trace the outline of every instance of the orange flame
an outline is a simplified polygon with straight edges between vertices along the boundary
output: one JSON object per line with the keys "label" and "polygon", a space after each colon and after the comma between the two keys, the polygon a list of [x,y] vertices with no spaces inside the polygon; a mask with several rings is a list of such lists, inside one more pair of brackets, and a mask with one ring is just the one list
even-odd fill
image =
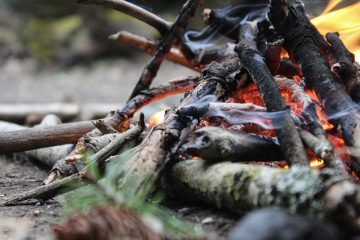
{"label": "orange flame", "polygon": [[149,127],[151,127],[155,125],[159,124],[164,120],[165,114],[165,110],[160,110],[162,111],[159,111],[152,115],[149,121]]}
{"label": "orange flame", "polygon": [[341,2],[341,0],[331,0],[321,15],[312,19],[311,22],[315,25],[322,35],[324,35],[329,32],[339,32],[342,39],[344,43],[350,51],[354,53],[356,61],[360,62],[360,2],[351,5],[334,11],[330,12],[333,8]]}

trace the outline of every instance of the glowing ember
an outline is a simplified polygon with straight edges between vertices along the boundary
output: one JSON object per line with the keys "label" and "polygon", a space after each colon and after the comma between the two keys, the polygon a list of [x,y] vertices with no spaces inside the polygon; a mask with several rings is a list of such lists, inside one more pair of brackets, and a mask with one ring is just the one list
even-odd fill
{"label": "glowing ember", "polygon": [[152,115],[149,121],[149,127],[151,127],[155,125],[159,124],[164,120],[165,114],[165,110],[160,110],[162,111],[159,111]]}
{"label": "glowing ember", "polygon": [[311,22],[316,26],[320,33],[324,35],[329,32],[339,32],[342,39],[344,43],[350,51],[354,53],[356,61],[360,61],[360,2],[341,9],[330,12],[337,4],[342,1],[336,0],[332,0],[321,15],[312,19]]}

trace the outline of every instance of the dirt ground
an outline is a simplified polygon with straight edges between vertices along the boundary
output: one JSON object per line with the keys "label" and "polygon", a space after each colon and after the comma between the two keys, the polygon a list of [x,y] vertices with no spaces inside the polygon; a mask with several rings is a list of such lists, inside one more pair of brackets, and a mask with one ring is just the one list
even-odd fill
{"label": "dirt ground", "polygon": [[[0,103],[35,103],[58,102],[72,102],[80,104],[91,103],[122,103],[126,100],[131,90],[141,73],[142,69],[149,57],[142,55],[134,59],[115,59],[98,61],[89,66],[79,66],[66,70],[51,68],[40,68],[30,60],[11,59],[0,65],[0,82],[1,88]],[[52,239],[50,224],[60,214],[59,198],[42,203],[31,201],[26,204],[6,207],[0,207],[0,239]],[[43,166],[39,166],[19,153],[0,157],[1,170],[0,175],[0,202],[8,197],[41,185],[49,169]],[[233,225],[236,218],[225,213],[177,203],[168,204],[176,213],[192,223],[196,227],[219,233],[224,236]],[[154,85],[184,75],[192,75],[196,73],[171,63],[166,62],[162,67]],[[163,107],[168,107],[177,102],[179,98],[173,98],[148,108],[145,112],[149,114]]]}

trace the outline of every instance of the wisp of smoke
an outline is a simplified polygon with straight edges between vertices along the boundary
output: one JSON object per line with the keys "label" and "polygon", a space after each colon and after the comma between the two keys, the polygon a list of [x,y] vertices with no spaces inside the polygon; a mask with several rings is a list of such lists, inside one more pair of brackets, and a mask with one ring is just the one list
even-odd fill
{"label": "wisp of smoke", "polygon": [[252,123],[260,126],[265,129],[277,129],[282,127],[279,123],[284,116],[290,112],[287,110],[276,112],[261,112],[241,110],[234,108],[223,108],[217,104],[217,96],[209,95],[202,98],[198,101],[182,108],[179,112],[180,114],[189,115],[196,117],[213,117],[215,116],[223,118],[231,124],[235,125]]}

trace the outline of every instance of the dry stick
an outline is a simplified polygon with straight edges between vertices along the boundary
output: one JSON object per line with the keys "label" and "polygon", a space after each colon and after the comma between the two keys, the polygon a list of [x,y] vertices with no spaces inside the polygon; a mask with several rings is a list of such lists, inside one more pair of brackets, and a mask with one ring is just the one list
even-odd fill
{"label": "dry stick", "polygon": [[[281,95],[273,78],[256,46],[255,35],[255,26],[250,23],[244,23],[241,28],[240,31],[239,43],[235,49],[239,56],[241,63],[251,76],[258,88],[266,107],[269,112],[285,111],[288,109]],[[292,119],[289,112],[288,114],[284,114],[284,117],[271,121],[277,121],[274,125],[283,127],[276,129],[277,136],[285,158],[289,166],[298,165],[308,166],[308,159],[303,144]]]}
{"label": "dry stick", "polygon": [[[32,158],[43,164],[47,165],[48,167],[52,167],[57,160],[62,158],[69,154],[73,150],[74,145],[70,144],[62,145],[57,146],[26,151],[21,153]],[[12,123],[0,121],[0,134],[7,131],[12,131],[26,129],[26,127]],[[51,126],[61,123],[60,119],[55,116],[50,114],[51,115],[47,115],[37,127]]]}
{"label": "dry stick", "polygon": [[300,104],[303,104],[303,111],[301,114],[305,120],[312,134],[309,133],[304,130],[300,129],[299,130],[300,135],[305,144],[315,152],[315,154],[325,160],[325,166],[333,168],[338,170],[345,174],[346,172],[344,165],[335,151],[334,147],[331,142],[327,138],[327,136],[318,117],[315,104],[309,96],[305,92],[303,88],[297,84],[294,80],[281,77],[275,77],[275,81],[280,89],[284,89],[292,92],[292,100]]}
{"label": "dry stick", "polygon": [[75,104],[57,103],[52,103],[48,104],[0,104],[0,120],[14,122],[19,123],[23,123],[27,120],[28,116],[34,116],[33,118],[39,119],[38,123],[45,115],[50,114],[54,114],[58,116],[62,121],[68,121],[73,119],[80,114],[80,109],[79,105]]}
{"label": "dry stick", "polygon": [[180,11],[175,21],[167,33],[162,37],[160,42],[153,56],[149,62],[144,69],[134,89],[129,98],[130,99],[138,95],[140,91],[144,90],[149,88],[153,80],[156,76],[158,70],[165,56],[171,48],[178,40],[186,28],[189,23],[191,18],[195,13],[196,10],[201,3],[201,0],[188,0]]}
{"label": "dry stick", "polygon": [[[106,124],[108,128],[111,128],[119,130],[128,128],[128,121],[139,109],[151,103],[172,95],[184,92],[192,89],[195,84],[198,80],[198,77],[184,77],[176,80],[170,81],[166,84],[158,87],[143,91],[125,104],[124,108],[115,112],[112,117],[105,119],[101,125]],[[97,129],[87,134],[79,139],[73,152],[65,158],[59,160],[53,167],[49,175],[45,181],[45,183],[49,183],[57,179],[77,172],[75,165],[70,163],[74,163],[82,159],[83,154],[88,149],[85,142],[88,137],[93,137],[100,134]]]}
{"label": "dry stick", "polygon": [[[87,174],[88,170],[88,166],[86,166],[78,173],[73,174],[67,177],[36,188],[21,194],[14,196],[2,203],[0,205],[9,205],[14,204],[18,202],[30,199],[37,199],[46,200],[66,191],[69,191],[79,187],[85,185],[85,183],[81,181]],[[104,165],[106,159],[115,154],[124,146],[124,144],[138,137],[145,128],[144,115],[141,113],[139,123],[134,127],[119,135],[112,141],[107,145],[99,151],[93,155],[89,157],[89,163],[92,164],[96,163],[100,167]],[[74,182],[79,183],[74,185]]]}
{"label": "dry stick", "polygon": [[[146,38],[126,31],[121,31],[117,33],[110,36],[109,39],[119,41],[135,47],[145,51],[147,54],[152,55],[154,54],[158,45],[158,43],[152,40],[150,40]],[[179,50],[175,48],[171,48],[169,51],[165,56],[166,59],[173,62],[184,66],[194,70],[198,71],[198,68],[192,64],[183,56]]]}
{"label": "dry stick", "polygon": [[94,129],[94,124],[90,121],[82,121],[84,122],[69,123],[52,126],[43,127],[26,129],[22,130],[13,131],[0,134],[0,152],[3,153],[16,152],[29,150],[59,145],[70,143],[76,143],[78,139],[86,133]]}
{"label": "dry stick", "polygon": [[141,21],[148,24],[156,29],[163,35],[169,30],[171,23],[166,21],[158,16],[146,10],[131,3],[127,1],[121,0],[78,0],[78,3],[103,5],[114,9],[124,13],[135,18],[136,18]]}
{"label": "dry stick", "polygon": [[335,124],[341,127],[341,133],[346,143],[351,149],[355,159],[358,164],[360,163],[360,113],[354,108],[355,104],[343,88],[338,82],[335,76],[331,71],[322,55],[321,49],[325,48],[327,43],[316,29],[310,22],[306,15],[302,1],[276,0],[272,0],[270,10],[269,17],[275,28],[284,38],[284,45],[287,50],[296,60],[300,66],[306,82],[309,87],[315,90],[316,94],[323,104],[325,112],[328,116],[332,117],[336,116],[336,119],[331,119]]}
{"label": "dry stick", "polygon": [[327,33],[326,36],[327,41],[331,44],[331,49],[335,57],[336,63],[331,66],[331,70],[339,75],[341,79],[345,85],[348,92],[354,101],[358,103],[360,102],[360,80],[357,75],[357,70],[354,64],[354,55],[349,51],[341,40],[338,33]]}
{"label": "dry stick", "polygon": [[178,199],[203,202],[228,210],[242,213],[258,208],[272,206],[284,207],[293,213],[316,215],[321,218],[326,217],[335,221],[343,227],[359,229],[360,225],[360,186],[332,169],[316,170],[305,167],[295,166],[288,170],[255,165],[225,162],[213,164],[203,160],[188,160],[178,162],[167,172],[165,181],[166,191]]}
{"label": "dry stick", "polygon": [[178,108],[167,113],[163,122],[157,126],[153,127],[134,153],[127,159],[119,173],[121,177],[120,181],[125,184],[129,183],[125,180],[136,177],[137,181],[135,184],[131,183],[135,193],[141,193],[149,180],[157,180],[164,167],[166,162],[169,161],[178,147],[185,139],[195,122],[189,117],[177,114],[176,111],[182,107],[198,101],[208,95],[214,95],[220,99],[224,99],[233,93],[236,90],[237,76],[240,72],[239,63],[237,56],[226,60],[222,64],[214,62],[208,65],[203,71],[199,83],[194,90],[186,94],[184,98],[180,103]]}

